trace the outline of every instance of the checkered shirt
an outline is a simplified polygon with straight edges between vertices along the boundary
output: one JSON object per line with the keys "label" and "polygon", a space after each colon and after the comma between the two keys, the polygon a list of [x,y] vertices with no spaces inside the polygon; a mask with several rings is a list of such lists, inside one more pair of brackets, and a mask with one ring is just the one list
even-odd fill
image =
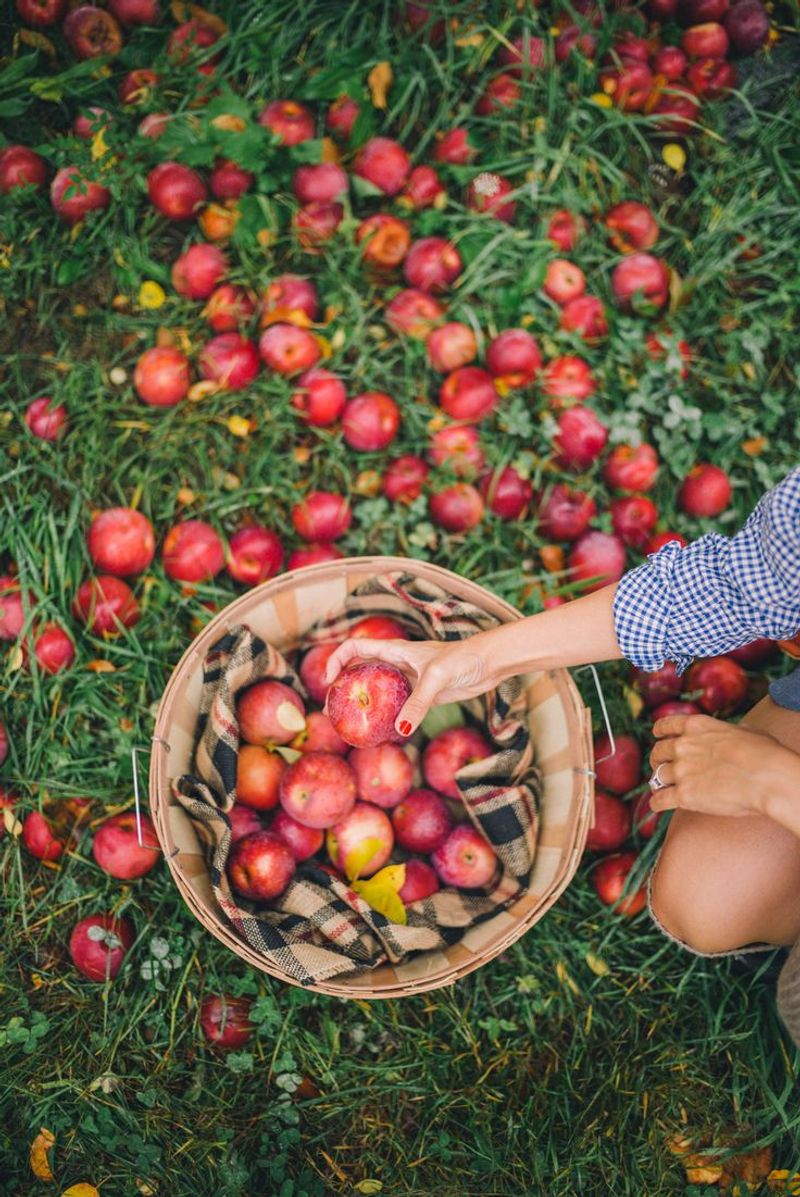
{"label": "checkered shirt", "polygon": [[790,638],[800,630],[800,466],[764,495],[739,532],[730,538],[713,532],[684,547],[672,541],[648,557],[648,562],[626,573],[618,584],[613,605],[614,628],[624,656],[642,670],[655,670],[671,659],[682,673],[695,657],[715,656],[760,637],[773,639]]}

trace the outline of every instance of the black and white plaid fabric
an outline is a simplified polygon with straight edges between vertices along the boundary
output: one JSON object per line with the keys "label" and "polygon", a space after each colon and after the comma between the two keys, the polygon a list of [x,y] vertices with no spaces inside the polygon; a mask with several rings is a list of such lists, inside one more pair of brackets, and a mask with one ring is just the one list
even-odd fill
{"label": "black and white plaid fabric", "polygon": [[[373,909],[346,884],[321,869],[312,859],[299,865],[292,883],[271,906],[253,904],[232,894],[225,868],[230,848],[230,826],[227,814],[236,798],[236,766],[239,743],[236,709],[236,695],[259,679],[270,678],[287,683],[306,695],[301,680],[282,654],[241,625],[218,640],[206,657],[192,774],[173,779],[173,792],[192,820],[206,852],[213,890],[221,909],[244,940],[303,985],[348,973],[365,972],[384,962],[400,963],[413,952],[442,948],[459,940],[468,927],[487,919],[516,899],[525,888],[536,850],[541,783],[523,713],[520,682],[513,680],[463,706],[496,749],[492,756],[463,768],[457,779],[469,817],[494,847],[499,862],[495,880],[484,889],[468,891],[447,887],[407,908],[407,925],[395,924]],[[310,630],[304,642],[345,638],[350,627],[368,614],[394,616],[415,639],[458,640],[496,625],[495,618],[408,574],[394,573],[374,578],[351,595],[341,613]]]}

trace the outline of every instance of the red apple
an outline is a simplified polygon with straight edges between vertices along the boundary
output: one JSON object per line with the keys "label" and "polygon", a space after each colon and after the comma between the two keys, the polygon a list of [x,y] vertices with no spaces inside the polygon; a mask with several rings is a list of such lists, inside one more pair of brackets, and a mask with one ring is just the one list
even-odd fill
{"label": "red apple", "polygon": [[494,876],[497,868],[497,858],[493,849],[486,839],[471,824],[459,824],[450,833],[442,845],[431,854],[431,861],[441,882],[446,885],[462,888],[474,888],[487,886]]}
{"label": "red apple", "polygon": [[243,837],[232,845],[227,863],[227,871],[230,883],[234,891],[241,896],[252,901],[269,901],[281,895],[295,875],[296,861],[286,843],[271,832],[262,830]]}
{"label": "red apple", "polygon": [[300,677],[312,701],[323,704],[327,695],[328,686],[325,680],[325,673],[328,660],[339,646],[340,641],[329,641],[313,645],[305,654],[302,660],[299,671]]}
{"label": "red apple", "polygon": [[249,292],[243,287],[228,283],[224,283],[213,290],[201,314],[206,320],[214,331],[219,333],[236,331],[244,324],[250,323],[256,311],[256,305]]}
{"label": "red apple", "polygon": [[161,407],[174,406],[182,400],[188,392],[191,381],[190,366],[187,357],[179,350],[172,346],[156,346],[144,352],[138,359],[134,373],[134,386],[141,400],[148,405]]}
{"label": "red apple", "polygon": [[574,50],[578,49],[583,56],[589,59],[594,59],[597,47],[597,39],[594,34],[587,32],[582,32],[578,25],[572,24],[563,28],[556,38],[554,46],[556,61],[561,62],[565,61]]}
{"label": "red apple", "polygon": [[[564,355],[553,359],[545,368],[542,378],[542,389],[547,397],[555,400],[572,399],[579,401],[588,398],[596,391],[597,385],[589,365],[584,359],[573,355]],[[552,407],[560,407],[561,403],[554,403]]]}
{"label": "red apple", "polygon": [[739,55],[754,54],[768,40],[770,32],[769,18],[763,4],[758,0],[736,0],[724,18],[724,27],[728,35],[732,49]]}
{"label": "red apple", "polygon": [[332,864],[346,874],[353,871],[349,864],[355,854],[360,852],[367,843],[375,843],[374,851],[357,871],[360,878],[370,877],[387,863],[394,845],[394,834],[391,821],[385,811],[367,802],[357,801],[351,810],[325,833],[326,848]]}
{"label": "red apple", "polygon": [[359,103],[347,94],[342,94],[333,101],[329,107],[326,116],[326,127],[336,136],[346,139],[350,137],[355,123],[361,110]]}
{"label": "red apple", "polygon": [[[23,628],[25,620],[25,613],[22,593],[16,579],[9,575],[1,575],[0,580],[0,640],[15,640]],[[33,605],[30,596],[26,596],[28,600],[28,606]]]}
{"label": "red apple", "polygon": [[637,297],[650,307],[661,308],[666,304],[669,294],[669,273],[663,261],[647,253],[636,252],[628,255],[613,270],[611,279],[613,292],[619,305],[625,309],[631,308]]}
{"label": "red apple", "polygon": [[263,361],[268,367],[285,376],[301,373],[316,365],[320,358],[321,352],[317,339],[307,330],[288,323],[275,323],[268,326],[261,335],[258,346],[259,352]]}
{"label": "red apple", "polygon": [[627,545],[643,551],[658,519],[658,509],[647,496],[633,495],[611,500],[610,509],[613,532]]}
{"label": "red apple", "polygon": [[160,859],[159,842],[152,822],[146,814],[141,814],[141,831],[143,846],[139,845],[135,812],[124,812],[105,820],[95,833],[92,848],[94,858],[99,867],[117,879],[130,880],[143,876],[152,870]]}
{"label": "red apple", "polygon": [[651,708],[678,697],[683,687],[683,679],[677,672],[675,664],[668,660],[661,668],[651,671],[634,670],[632,678],[635,687],[641,695],[646,707]]}
{"label": "red apple", "polygon": [[745,644],[730,650],[725,654],[747,669],[756,669],[763,665],[775,655],[776,649],[776,641],[764,638],[757,638]]}
{"label": "red apple", "polygon": [[653,724],[659,719],[670,715],[681,714],[685,715],[701,713],[700,708],[696,703],[679,700],[671,700],[660,704],[652,709],[648,712]]}
{"label": "red apple", "polygon": [[475,110],[479,116],[490,116],[494,114],[500,114],[519,103],[521,95],[521,89],[518,83],[510,74],[502,73],[492,78],[479,98]]}
{"label": "red apple", "polygon": [[248,586],[259,585],[280,571],[283,563],[284,551],[281,541],[274,532],[260,525],[248,525],[238,530],[230,538],[226,565],[229,574],[236,581]]}
{"label": "red apple", "polygon": [[125,105],[143,105],[149,102],[154,98],[157,86],[160,82],[160,76],[152,70],[147,68],[137,68],[124,75],[118,86],[117,93],[121,103]]}
{"label": "red apple", "polygon": [[77,167],[64,167],[57,172],[52,181],[50,191],[52,206],[62,221],[69,225],[75,225],[83,220],[92,212],[105,210],[110,205],[111,193],[107,188],[96,182],[88,180]]}
{"label": "red apple", "polygon": [[533,493],[531,485],[528,480],[522,477],[513,466],[507,466],[502,469],[487,474],[481,479],[480,488],[482,496],[492,513],[504,520],[512,520],[520,517],[531,501]]}
{"label": "red apple", "polygon": [[687,72],[687,81],[696,94],[704,99],[711,101],[724,97],[737,86],[737,73],[733,64],[724,60],[712,58],[706,58],[692,63]]}
{"label": "red apple", "polygon": [[690,26],[711,21],[720,21],[730,9],[730,0],[679,0],[678,11],[678,16],[681,23],[686,26]]}
{"label": "red apple", "polygon": [[436,161],[456,165],[467,165],[477,156],[477,148],[469,141],[469,131],[464,128],[453,128],[439,135],[433,150],[433,157]]}
{"label": "red apple", "polygon": [[626,734],[616,734],[615,739],[615,752],[610,756],[611,743],[607,735],[603,733],[594,738],[594,755],[597,784],[603,789],[615,794],[624,794],[635,788],[641,781],[642,757],[640,746],[633,736]]}
{"label": "red apple", "polygon": [[636,834],[643,839],[648,839],[652,837],[660,821],[666,812],[662,811],[658,812],[651,810],[650,804],[651,792],[647,789],[638,796],[633,803],[632,816],[632,826]]}
{"label": "red apple", "polygon": [[637,201],[624,201],[610,208],[604,218],[604,223],[609,232],[609,241],[621,254],[650,249],[659,238],[659,226],[651,210],[644,204]]}
{"label": "red apple", "polygon": [[199,174],[181,163],[168,161],[161,163],[150,171],[147,177],[148,194],[151,202],[158,212],[169,220],[180,221],[191,219],[206,202],[208,197],[206,186]]}
{"label": "red apple", "polygon": [[557,303],[561,305],[582,295],[585,290],[585,277],[581,268],[565,259],[556,258],[548,264],[543,285],[544,292]]}
{"label": "red apple", "polygon": [[292,320],[292,314],[300,313],[313,322],[319,314],[319,302],[316,286],[311,279],[296,274],[286,273],[278,276],[268,284],[262,299],[262,326],[280,320]]}
{"label": "red apple", "polygon": [[484,513],[484,503],[479,491],[469,483],[459,482],[431,494],[429,502],[430,515],[433,521],[448,532],[457,533],[468,531],[479,523]]}
{"label": "red apple", "polygon": [[60,858],[65,848],[65,841],[57,837],[51,824],[44,814],[38,811],[31,811],[24,816],[22,827],[22,843],[31,855],[40,860],[54,860]]}
{"label": "red apple", "polygon": [[212,579],[225,565],[225,552],[221,539],[209,524],[200,520],[187,520],[174,525],[165,536],[162,552],[162,560],[165,573],[173,581],[196,583]]}
{"label": "red apple", "polygon": [[307,541],[325,543],[337,539],[345,534],[351,525],[352,515],[347,499],[341,495],[320,491],[312,491],[291,509],[291,516],[293,527],[300,537]]}
{"label": "red apple", "polygon": [[592,851],[613,851],[621,847],[630,834],[631,826],[631,810],[620,798],[596,789],[594,797],[594,809],[595,819],[594,826],[587,832],[586,849]]}
{"label": "red apple", "polygon": [[392,809],[391,818],[397,844],[407,850],[430,854],[442,845],[453,827],[453,821],[445,800],[437,793],[430,789],[414,789]]}
{"label": "red apple", "polygon": [[543,39],[525,34],[501,46],[498,57],[501,64],[520,73],[537,70],[543,67],[545,62],[545,44]]}
{"label": "red apple", "polygon": [[397,141],[384,137],[374,137],[367,141],[357,153],[353,163],[353,172],[384,194],[391,196],[401,191],[407,179],[411,166],[410,160],[406,151]]}
{"label": "red apple", "polygon": [[251,1038],[253,1027],[249,1017],[251,1004],[248,998],[238,998],[227,995],[211,995],[203,1000],[200,1011],[200,1024],[207,1042],[218,1049],[227,1050],[244,1047]]}
{"label": "red apple", "polygon": [[73,133],[82,140],[91,141],[99,131],[107,129],[113,122],[113,118],[106,108],[92,106],[82,113],[78,114],[73,122]]}
{"label": "red apple", "polygon": [[288,744],[298,732],[305,728],[305,709],[302,699],[289,685],[273,680],[264,680],[251,685],[237,696],[237,712],[240,736],[246,743],[263,747]]}
{"label": "red apple", "polygon": [[575,542],[570,551],[567,562],[571,581],[583,583],[582,588],[584,592],[594,591],[620,579],[625,570],[626,562],[625,546],[619,536],[598,531],[587,531]]}
{"label": "red apple", "polygon": [[168,113],[156,112],[149,114],[142,119],[137,128],[139,136],[146,137],[155,141],[162,136],[169,126],[170,116]]}
{"label": "red apple", "polygon": [[439,890],[439,882],[434,869],[423,861],[413,858],[405,862],[405,879],[397,894],[405,906],[426,899]]}
{"label": "red apple", "polygon": [[342,414],[342,431],[345,442],[354,450],[365,452],[376,452],[385,449],[394,439],[400,427],[400,411],[395,401],[386,393],[375,391],[369,391],[355,397],[346,404]]}
{"label": "red apple", "polygon": [[439,396],[440,407],[453,419],[467,421],[478,422],[495,410],[499,396],[493,377],[480,367],[464,366],[450,373],[441,385]]}
{"label": "red apple", "polygon": [[413,455],[404,455],[389,462],[383,480],[383,493],[390,501],[410,503],[421,494],[429,472],[429,467],[423,459]]}
{"label": "red apple", "polygon": [[348,753],[348,746],[337,733],[332,723],[326,714],[316,711],[310,713],[306,719],[305,728],[297,734],[291,742],[290,747],[302,753],[315,752],[326,752],[343,756]]}
{"label": "red apple", "polygon": [[162,15],[159,0],[109,0],[108,9],[120,24],[130,27],[141,25],[156,26],[160,21]]}
{"label": "red apple", "polygon": [[444,314],[444,309],[434,297],[418,289],[405,289],[397,293],[386,306],[385,313],[387,322],[395,332],[405,334],[413,339],[426,340],[436,324],[440,321]]}
{"label": "red apple", "polygon": [[590,522],[597,515],[597,507],[593,498],[582,491],[558,483],[553,486],[539,510],[538,516],[539,532],[546,539],[574,541],[586,531]]}
{"label": "red apple", "polygon": [[449,798],[460,799],[461,793],[455,777],[461,769],[491,755],[494,750],[484,736],[475,729],[467,727],[454,727],[441,732],[428,743],[423,754],[422,768],[427,785]]}
{"label": "red apple", "polygon": [[252,188],[255,181],[255,176],[252,172],[245,170],[229,159],[222,159],[217,162],[208,179],[209,188],[213,197],[221,202],[227,200],[237,200]]}
{"label": "red apple", "polygon": [[392,271],[403,261],[411,243],[411,231],[406,221],[386,213],[377,213],[362,221],[358,227],[355,235],[356,243],[363,246],[361,259],[368,265],[382,271]]}
{"label": "red apple", "polygon": [[682,77],[688,64],[688,59],[679,46],[663,46],[654,56],[652,64],[655,74],[662,77],[668,82],[675,82]]}
{"label": "red apple", "polygon": [[326,705],[327,712],[338,734],[353,747],[369,747],[400,739],[394,725],[398,714],[411,692],[411,686],[405,674],[385,662],[371,660],[353,663],[341,671],[328,690]]}
{"label": "red apple", "polygon": [[357,795],[362,802],[368,802],[384,809],[393,808],[409,794],[413,783],[413,769],[410,759],[398,744],[384,743],[370,747],[354,748],[347,757],[356,777]]}
{"label": "red apple", "polygon": [[256,811],[236,801],[231,809],[226,812],[230,823],[232,844],[254,832],[262,830],[262,823]]}
{"label": "red apple", "polygon": [[430,333],[426,341],[428,359],[433,369],[443,373],[449,373],[472,362],[477,355],[477,345],[474,333],[470,327],[458,322],[448,322]]}
{"label": "red apple", "polygon": [[730,45],[728,35],[724,27],[717,22],[708,22],[701,24],[695,25],[685,30],[682,36],[681,44],[684,51],[690,59],[725,58]]}
{"label": "red apple", "polygon": [[289,100],[274,100],[267,104],[258,116],[259,123],[271,131],[280,145],[293,146],[314,138],[316,131],[315,118],[309,109],[302,104]]}
{"label": "red apple", "polygon": [[435,169],[428,165],[421,165],[411,170],[404,189],[398,201],[416,210],[421,210],[434,206],[446,196],[446,191]]}
{"label": "red apple", "polygon": [[48,169],[46,161],[34,150],[22,145],[7,145],[0,153],[0,193],[7,194],[18,188],[27,187],[38,189],[46,183]]}
{"label": "red apple", "polygon": [[330,371],[322,367],[317,367],[303,373],[298,380],[298,389],[292,395],[290,400],[292,405],[311,426],[327,427],[335,423],[344,409],[347,399],[344,383]]}
{"label": "red apple", "polygon": [[510,181],[493,172],[483,172],[472,180],[468,188],[466,198],[467,207],[476,212],[488,214],[506,223],[512,222],[516,211],[516,201],[506,198],[514,191],[514,187]]}
{"label": "red apple", "polygon": [[551,215],[548,222],[546,235],[553,244],[564,252],[568,252],[575,248],[578,241],[586,232],[586,223],[583,217],[565,209],[560,209]]}
{"label": "red apple", "polygon": [[349,185],[348,176],[341,166],[334,162],[321,162],[323,163],[299,166],[293,175],[292,190],[301,204],[316,202],[331,203],[347,193]]}
{"label": "red apple", "polygon": [[85,623],[89,630],[98,635],[117,633],[124,627],[129,628],[135,626],[140,616],[139,604],[129,586],[119,578],[107,575],[102,575],[87,580],[79,587],[73,605],[73,613]]}
{"label": "red apple", "polygon": [[101,572],[124,577],[140,573],[147,569],[153,559],[155,551],[155,541],[152,523],[141,513],[131,508],[117,507],[96,514],[91,523],[87,538],[88,551],[94,565]]}
{"label": "red apple", "polygon": [[730,715],[740,707],[747,696],[749,685],[747,674],[740,664],[728,656],[717,656],[698,661],[690,666],[684,677],[684,693],[696,695],[694,700],[704,712],[711,715],[724,716]]}
{"label": "red apple", "polygon": [[16,9],[22,21],[29,25],[41,27],[53,25],[61,21],[66,5],[66,0],[16,0]]}
{"label": "red apple", "polygon": [[463,264],[459,252],[451,242],[439,237],[425,237],[413,243],[406,254],[403,266],[404,275],[410,287],[436,293],[446,290],[455,282],[461,272]]}
{"label": "red apple", "polygon": [[[284,759],[281,755],[262,746],[260,742],[241,744],[238,752],[236,774],[236,798],[239,803],[254,810],[265,811],[272,809],[278,805],[281,779],[287,766]],[[241,724],[241,704],[239,711]]]}
{"label": "red apple", "polygon": [[112,979],[117,975],[127,952],[133,944],[135,937],[134,927],[128,918],[117,919],[110,914],[90,916],[79,921],[74,927],[69,940],[69,953],[75,968],[90,980],[100,982]]}
{"label": "red apple", "polygon": [[55,441],[66,432],[68,425],[68,415],[66,407],[62,404],[57,404],[49,395],[33,400],[28,406],[25,413],[25,423],[32,434],[38,438],[50,442]]}
{"label": "red apple", "polygon": [[646,891],[644,886],[622,897],[629,874],[638,857],[636,852],[629,851],[604,857],[593,870],[592,881],[599,898],[605,905],[614,906],[614,913],[626,917],[633,917],[646,906]]}
{"label": "red apple", "polygon": [[725,471],[712,464],[702,463],[693,466],[685,478],[678,492],[678,505],[687,515],[697,518],[711,518],[717,516],[729,506],[732,495],[731,483]]}
{"label": "red apple", "polygon": [[651,93],[654,82],[653,74],[645,63],[630,59],[619,66],[608,66],[601,72],[600,81],[603,92],[611,98],[615,106],[626,112],[641,111],[645,106]]}
{"label": "red apple", "polygon": [[275,814],[268,829],[285,843],[298,863],[308,859],[313,856],[322,848],[324,841],[324,834],[322,829],[307,827],[290,816],[282,807]]}
{"label": "red apple", "polygon": [[485,457],[478,433],[474,426],[452,425],[437,429],[431,437],[428,454],[431,464],[438,466],[445,466],[459,477],[473,477],[482,471],[485,465]]}
{"label": "red apple", "polygon": [[648,14],[654,21],[665,22],[672,20],[676,15],[678,8],[679,0],[648,0],[647,7]]}
{"label": "red apple", "polygon": [[379,615],[365,617],[352,625],[347,634],[347,639],[401,639],[406,640],[410,638],[404,626],[391,617]]}
{"label": "red apple", "polygon": [[657,453],[651,445],[643,443],[637,446],[624,444],[615,446],[603,467],[603,478],[609,487],[628,492],[638,492],[649,491],[655,483],[659,471],[660,463]]}
{"label": "red apple", "polygon": [[686,539],[680,534],[675,532],[666,531],[652,535],[646,546],[645,551],[648,555],[659,551],[664,545],[673,541],[677,542],[680,547],[685,547],[687,543]]}
{"label": "red apple", "polygon": [[114,56],[122,49],[123,41],[122,31],[116,19],[107,11],[92,5],[82,5],[68,12],[62,27],[64,37],[76,59],[85,60],[105,55]]}
{"label": "red apple", "polygon": [[659,132],[682,136],[689,136],[697,131],[697,123],[699,119],[700,99],[692,90],[678,83],[669,85],[660,97],[653,110],[654,115],[658,118],[655,124]]}
{"label": "red apple", "polygon": [[259,354],[255,344],[237,332],[226,332],[212,338],[204,344],[199,354],[198,363],[202,377],[215,383],[222,389],[227,391],[242,390],[249,386],[258,375],[260,367]]}
{"label": "red apple", "polygon": [[298,208],[292,218],[292,226],[300,246],[310,253],[320,253],[319,246],[324,244],[334,236],[344,217],[344,207],[340,203],[328,201],[313,201]]}
{"label": "red apple", "polygon": [[293,550],[288,559],[286,569],[289,571],[324,562],[328,562],[341,559],[346,555],[334,545],[326,543],[306,546]]}
{"label": "red apple", "polygon": [[[219,39],[220,34],[200,19],[193,18],[178,25],[170,34],[167,44],[167,52],[173,61],[184,64],[199,56],[199,52],[215,44]],[[207,75],[213,74],[213,66],[219,56],[215,56],[198,66],[199,73]]]}
{"label": "red apple", "polygon": [[0,721],[0,766],[4,762],[7,756],[8,752],[9,743],[7,731],[4,724]]}
{"label": "red apple", "polygon": [[588,341],[596,341],[606,336],[608,329],[605,307],[601,300],[595,296],[583,295],[569,301],[563,305],[558,326],[563,330],[576,333]]}
{"label": "red apple", "polygon": [[608,430],[590,409],[583,407],[573,407],[562,412],[557,420],[558,430],[553,445],[557,453],[556,460],[557,464],[565,468],[584,471],[601,455],[608,438]]}
{"label": "red apple", "polygon": [[356,787],[355,776],[349,764],[340,756],[325,752],[310,752],[301,756],[287,768],[281,783],[280,801],[283,810],[303,826],[315,829],[325,829],[337,823],[352,810],[356,800]]}
{"label": "red apple", "polygon": [[501,379],[506,386],[519,387],[530,385],[542,367],[542,357],[538,344],[533,336],[523,328],[509,328],[502,332],[490,342],[486,354],[486,362],[489,372],[497,379]]}
{"label": "red apple", "polygon": [[171,278],[176,291],[185,298],[196,300],[206,300],[225,276],[228,270],[228,263],[225,255],[218,246],[208,243],[194,244],[176,260],[172,267]]}

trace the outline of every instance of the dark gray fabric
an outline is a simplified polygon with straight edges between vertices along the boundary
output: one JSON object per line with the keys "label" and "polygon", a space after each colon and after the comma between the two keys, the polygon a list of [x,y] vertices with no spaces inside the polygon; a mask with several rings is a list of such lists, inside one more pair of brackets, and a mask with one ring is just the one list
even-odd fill
{"label": "dark gray fabric", "polygon": [[772,681],[769,686],[769,695],[775,703],[787,709],[800,711],[800,666],[782,678]]}
{"label": "dark gray fabric", "polygon": [[778,978],[776,991],[778,1012],[796,1046],[800,1047],[800,939],[792,948]]}

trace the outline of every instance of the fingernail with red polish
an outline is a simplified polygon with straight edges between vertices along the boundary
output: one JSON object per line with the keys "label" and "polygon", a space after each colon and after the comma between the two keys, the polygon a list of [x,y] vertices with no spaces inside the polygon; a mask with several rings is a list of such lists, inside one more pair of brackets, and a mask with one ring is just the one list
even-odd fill
{"label": "fingernail with red polish", "polygon": [[399,725],[399,730],[404,736],[408,736],[411,732],[412,728],[410,722],[403,720]]}

